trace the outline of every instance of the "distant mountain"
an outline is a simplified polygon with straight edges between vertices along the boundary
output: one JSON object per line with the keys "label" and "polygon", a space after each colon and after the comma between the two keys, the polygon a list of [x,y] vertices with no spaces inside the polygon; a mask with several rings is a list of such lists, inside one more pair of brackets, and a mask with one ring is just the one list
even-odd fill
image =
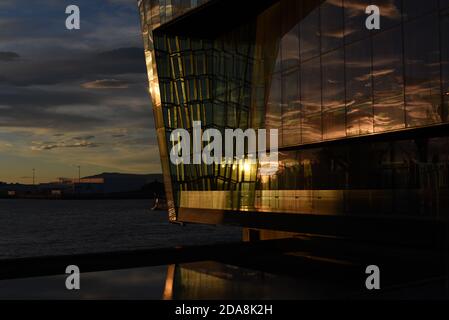
{"label": "distant mountain", "polygon": [[115,173],[111,173],[107,172],[96,175],[84,177],[83,179],[94,178],[104,178],[104,193],[125,192],[140,190],[144,186],[148,184],[156,181],[162,183],[163,179],[162,174],[135,174]]}
{"label": "distant mountain", "polygon": [[105,172],[100,174],[89,176],[83,177],[83,179],[92,178],[116,178],[120,177],[125,178],[125,177],[132,178],[139,178],[150,179],[152,180],[148,182],[151,182],[155,180],[162,182],[162,178],[163,178],[162,174],[129,174],[125,173],[109,172]]}

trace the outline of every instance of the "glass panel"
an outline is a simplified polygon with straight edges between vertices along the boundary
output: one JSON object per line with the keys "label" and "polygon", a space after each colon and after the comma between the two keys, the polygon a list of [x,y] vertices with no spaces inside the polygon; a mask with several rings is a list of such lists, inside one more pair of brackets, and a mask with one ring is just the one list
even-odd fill
{"label": "glass panel", "polygon": [[321,48],[322,52],[326,52],[335,48],[342,46],[343,42],[344,29],[343,20],[343,13],[342,0],[336,0],[332,1],[327,1],[321,5]]}
{"label": "glass panel", "polygon": [[168,55],[164,53],[161,53],[157,51],[156,53],[157,65],[157,70],[160,78],[167,78],[171,76],[170,73],[170,66],[169,62]]}
{"label": "glass panel", "polygon": [[339,109],[334,109],[327,111],[323,112],[323,136],[324,140],[341,138],[346,136],[346,108],[337,108]]}
{"label": "glass panel", "polygon": [[406,122],[409,127],[425,125],[440,122],[441,100],[440,69],[439,58],[438,37],[439,33],[438,18],[435,14],[405,24],[405,37],[404,41],[405,47],[405,65],[406,87]]}
{"label": "glass panel", "polygon": [[273,64],[272,72],[280,72],[282,68],[281,61],[282,63],[281,48],[282,43],[281,38],[281,31],[282,24],[280,23],[282,14],[281,9],[280,3],[277,3],[267,10],[266,15],[262,15],[262,19],[260,23],[265,25],[264,30],[264,35],[265,39],[260,43],[264,46],[263,55],[265,60],[267,64]]}
{"label": "glass panel", "polygon": [[401,23],[402,1],[400,0],[381,0],[374,3],[379,6],[380,11],[381,15],[381,31]]}
{"label": "glass panel", "polygon": [[301,143],[300,124],[300,98],[299,94],[300,90],[299,85],[299,78],[300,76],[298,68],[294,71],[284,74],[282,80],[282,120],[283,146],[292,145]]}
{"label": "glass panel", "polygon": [[197,76],[201,75],[206,73],[206,53],[203,51],[196,51],[194,55],[196,69],[195,71]]}
{"label": "glass panel", "polygon": [[333,139],[346,136],[346,119],[345,96],[344,65],[344,53],[342,49],[327,54],[322,57],[322,73],[323,113],[323,135],[324,139]]}
{"label": "glass panel", "polygon": [[303,119],[301,126],[302,132],[302,142],[305,143],[316,142],[322,140],[321,108],[321,88],[320,65],[320,58],[316,58],[301,65],[301,112]]}
{"label": "glass panel", "polygon": [[297,66],[299,62],[299,25],[297,25],[282,37],[281,41],[282,61],[281,60],[282,69],[285,70],[289,68]]}
{"label": "glass panel", "polygon": [[373,129],[372,89],[371,64],[371,44],[369,38],[346,47],[346,83],[347,89],[346,94],[347,114],[347,135],[358,135],[372,133]]}
{"label": "glass panel", "polygon": [[280,72],[282,69],[282,63],[281,65],[282,60],[280,47],[279,45],[275,51],[276,53],[276,59],[274,61],[274,67],[273,72]]}
{"label": "glass panel", "polygon": [[281,5],[281,22],[282,26],[281,31],[281,36],[282,66],[283,70],[293,67],[297,66],[299,63],[299,26],[300,16],[299,18],[300,9],[299,11],[300,2],[296,1],[286,0],[282,0]]}
{"label": "glass panel", "polygon": [[321,112],[321,93],[320,60],[321,59],[317,58],[304,63],[301,66],[301,108],[303,113],[306,114]]}
{"label": "glass panel", "polygon": [[361,105],[356,108],[347,108],[347,135],[349,136],[369,134],[373,132],[373,111],[371,106]]}
{"label": "glass panel", "polygon": [[403,76],[402,41],[401,40],[401,28],[396,28],[376,35],[373,39],[373,56],[374,110],[374,123],[376,132],[386,131],[405,127],[404,95]]}
{"label": "glass panel", "polygon": [[159,1],[157,0],[150,0],[150,7],[149,9],[151,13],[147,12],[147,18],[148,20],[150,16],[151,25],[154,27],[160,24],[160,10]]}
{"label": "glass panel", "polygon": [[226,108],[225,105],[217,103],[216,102],[213,106],[213,123],[216,125],[220,126],[224,126],[225,124],[226,117],[225,116],[226,112]]}
{"label": "glass panel", "polygon": [[408,19],[416,17],[421,16],[430,12],[438,9],[438,0],[425,0],[427,1],[419,0],[405,0],[404,3],[404,15],[405,19]]}
{"label": "glass panel", "polygon": [[191,52],[189,51],[182,53],[183,58],[184,74],[185,76],[189,76],[194,74],[193,64]]}
{"label": "glass panel", "polygon": [[302,142],[307,143],[318,142],[322,140],[322,130],[321,111],[320,113],[310,114],[304,114],[302,117],[301,129],[302,133]]}
{"label": "glass panel", "polygon": [[[266,128],[281,129],[281,98],[282,100],[281,91],[281,78],[280,74],[274,74],[271,80],[269,93],[267,106],[266,117]],[[278,134],[281,134],[280,130]]]}
{"label": "glass panel", "polygon": [[345,106],[345,89],[344,66],[344,53],[342,48],[322,56],[322,82],[323,104],[323,111],[326,111],[330,109],[340,108]]}
{"label": "glass panel", "polygon": [[344,0],[345,30],[345,39],[346,43],[350,43],[354,41],[365,37],[369,34],[369,30],[365,27],[365,23],[367,16],[365,12],[367,6],[372,4],[372,0]]}
{"label": "glass panel", "polygon": [[[444,105],[443,112],[445,121],[449,121],[449,39],[449,10],[443,14],[441,22],[441,40],[442,38],[441,48],[442,52],[441,53],[442,60],[443,84]],[[449,0],[445,1],[449,4]]]}
{"label": "glass panel", "polygon": [[191,1],[189,0],[172,0],[173,13],[174,17],[178,16],[182,14],[191,8]]}
{"label": "glass panel", "polygon": [[314,57],[318,55],[320,51],[319,23],[319,7],[310,12],[301,22],[300,25],[300,53],[302,61],[307,60]]}

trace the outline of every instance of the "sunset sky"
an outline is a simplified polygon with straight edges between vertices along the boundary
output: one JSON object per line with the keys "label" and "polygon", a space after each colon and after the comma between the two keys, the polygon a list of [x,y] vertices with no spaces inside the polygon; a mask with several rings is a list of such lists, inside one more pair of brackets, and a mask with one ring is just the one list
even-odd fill
{"label": "sunset sky", "polygon": [[[105,172],[160,173],[160,163],[153,122],[150,100],[147,92],[146,71],[140,33],[138,10],[135,0],[36,0],[24,2],[15,0],[0,0],[0,181],[31,183],[32,168],[36,169],[37,182],[53,181],[58,177],[77,177],[79,164],[82,176]],[[67,30],[65,26],[65,7],[71,4],[79,5],[81,13],[81,30]]]}

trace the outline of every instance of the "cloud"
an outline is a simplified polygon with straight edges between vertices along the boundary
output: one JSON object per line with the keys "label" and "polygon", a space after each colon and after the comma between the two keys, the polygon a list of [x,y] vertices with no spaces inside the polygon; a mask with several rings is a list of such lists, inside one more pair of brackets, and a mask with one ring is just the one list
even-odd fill
{"label": "cloud", "polygon": [[32,129],[43,128],[50,130],[51,134],[64,133],[78,134],[80,132],[100,130],[107,128],[124,128],[128,127],[139,128],[152,128],[153,122],[150,100],[146,88],[145,75],[125,75],[121,78],[130,87],[121,89],[116,93],[109,90],[87,90],[81,87],[79,83],[70,83],[66,85],[60,85],[17,87],[0,85],[0,94],[1,98],[0,107],[0,127]]}
{"label": "cloud", "polygon": [[126,48],[119,48],[112,50],[99,53],[98,56],[100,59],[121,60],[141,60],[144,55],[144,52],[142,48],[133,47],[130,47]]}
{"label": "cloud", "polygon": [[95,139],[95,136],[91,135],[87,135],[89,136],[80,137],[82,136],[78,137],[75,137],[72,139],[77,140],[91,140]]}
{"label": "cloud", "polygon": [[14,52],[10,52],[8,51],[4,52],[0,51],[0,61],[4,61],[8,62],[12,61],[17,60],[21,57],[20,56],[18,53]]}
{"label": "cloud", "polygon": [[146,70],[144,52],[142,48],[131,47],[129,48],[121,48],[110,51],[87,55],[82,55],[75,59],[54,59],[26,60],[19,64],[8,64],[2,67],[2,73],[0,77],[0,84],[15,86],[50,85],[78,82],[84,83],[88,79],[115,79],[118,75],[135,74],[146,74]]}
{"label": "cloud", "polygon": [[10,6],[12,6],[15,1],[13,0],[2,0],[0,3],[0,8],[4,7],[3,8]]}
{"label": "cloud", "polygon": [[137,1],[135,0],[108,0],[109,2],[113,4],[128,5],[135,7],[137,6]]}
{"label": "cloud", "polygon": [[93,112],[79,112],[75,114],[67,112],[58,112],[62,105],[71,110],[79,110],[86,106],[94,106],[102,103],[102,97],[95,95],[82,95],[77,92],[64,89],[59,91],[40,88],[22,88],[0,87],[0,95],[4,104],[0,117],[0,127],[9,128],[17,127],[30,129],[33,128],[44,128],[48,130],[54,130],[58,133],[76,130],[83,128],[97,127],[105,124],[105,119],[100,114]]}
{"label": "cloud", "polygon": [[0,151],[4,151],[11,148],[12,147],[14,146],[11,143],[3,141],[0,140]]}
{"label": "cloud", "polygon": [[35,110],[41,108],[62,105],[98,104],[102,100],[99,96],[86,94],[81,96],[79,92],[66,90],[62,90],[58,91],[45,88],[30,87],[28,88],[23,88],[16,90],[13,88],[0,88],[0,92],[2,105],[15,107],[13,108],[22,107],[31,107]]}
{"label": "cloud", "polygon": [[70,163],[79,163],[94,173],[107,170],[144,172],[161,171],[150,101],[148,94],[145,59],[136,0],[76,0],[81,10],[81,30],[74,32],[66,30],[64,25],[66,5],[71,4],[70,0],[45,0],[27,3],[28,10],[23,10],[23,5],[14,0],[0,0],[0,103],[0,140],[7,143],[0,143],[0,164],[9,167],[7,179],[14,181],[23,175],[23,171],[31,162],[36,166],[41,165],[41,176],[50,179],[71,172]]}
{"label": "cloud", "polygon": [[97,80],[81,84],[81,88],[82,87],[86,89],[125,89],[129,87],[128,83],[125,81],[113,79],[104,79],[102,80]]}
{"label": "cloud", "polygon": [[67,141],[57,142],[33,142],[33,145],[31,146],[31,150],[35,151],[39,151],[52,150],[58,148],[93,148],[98,147],[98,144],[89,141],[83,140],[79,141],[71,141],[65,142]]}

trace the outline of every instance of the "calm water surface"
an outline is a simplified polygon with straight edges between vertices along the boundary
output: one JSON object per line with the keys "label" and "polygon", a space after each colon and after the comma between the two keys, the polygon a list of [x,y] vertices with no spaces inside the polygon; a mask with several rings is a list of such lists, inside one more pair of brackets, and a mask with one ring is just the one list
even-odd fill
{"label": "calm water surface", "polygon": [[0,259],[10,258],[102,252],[177,246],[182,245],[193,245],[237,241],[241,239],[241,229],[232,227],[195,225],[180,226],[167,223],[167,212],[149,210],[152,204],[152,200],[22,200],[0,199]]}

